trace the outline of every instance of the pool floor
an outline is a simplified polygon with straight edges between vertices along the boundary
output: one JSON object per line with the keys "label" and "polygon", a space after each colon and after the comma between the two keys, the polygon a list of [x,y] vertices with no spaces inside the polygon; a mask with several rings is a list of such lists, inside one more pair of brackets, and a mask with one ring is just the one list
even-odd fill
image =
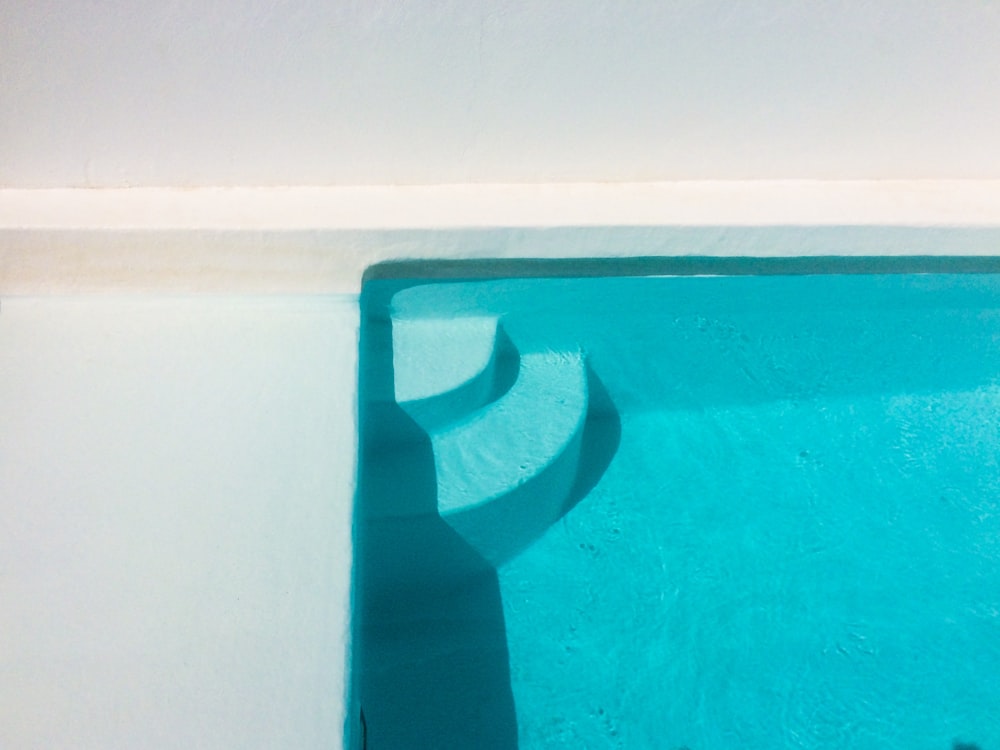
{"label": "pool floor", "polygon": [[[830,748],[1000,748],[1000,335],[1000,277],[989,275],[862,275],[503,280],[391,286],[369,291],[362,350],[362,455],[357,692],[366,714],[369,750],[393,747],[719,749]],[[391,380],[416,379],[427,394],[441,374],[412,368],[425,345],[447,372],[485,370],[468,359],[469,345],[433,344],[472,336],[469,321],[499,321],[501,342],[520,357],[520,370],[445,408],[441,399],[390,405]],[[475,451],[447,453],[489,411],[521,425],[493,443],[481,429]],[[519,405],[518,384],[558,369],[568,384],[527,407]],[[389,344],[411,319],[433,321],[409,349]],[[584,388],[592,406],[573,422],[573,391]],[[520,474],[499,465],[535,446],[538,461],[519,459]],[[574,374],[578,354],[588,372],[584,386]],[[457,481],[465,494],[440,486]]]}

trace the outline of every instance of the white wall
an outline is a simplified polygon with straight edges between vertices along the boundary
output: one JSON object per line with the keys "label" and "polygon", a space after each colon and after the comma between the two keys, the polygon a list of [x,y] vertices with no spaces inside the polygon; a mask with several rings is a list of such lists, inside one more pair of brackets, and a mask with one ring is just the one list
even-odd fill
{"label": "white wall", "polygon": [[337,748],[344,721],[345,640],[348,630],[351,523],[355,455],[356,311],[353,298],[202,299],[7,299],[0,306],[0,747],[13,750],[32,748]]}
{"label": "white wall", "polygon": [[248,0],[131,2],[127,0],[0,0],[0,186],[82,186],[735,178],[1000,177],[1000,4],[983,0],[643,0],[624,4],[615,0],[499,0],[492,2],[457,0]]}

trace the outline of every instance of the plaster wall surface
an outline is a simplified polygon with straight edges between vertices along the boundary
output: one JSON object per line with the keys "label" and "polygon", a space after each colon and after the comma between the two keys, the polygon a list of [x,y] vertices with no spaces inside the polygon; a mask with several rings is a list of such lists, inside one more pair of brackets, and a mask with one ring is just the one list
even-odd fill
{"label": "plaster wall surface", "polygon": [[0,0],[0,187],[433,183],[531,181],[633,181],[708,178],[979,178],[1000,176],[1000,97],[1000,5],[982,0],[820,0],[815,2],[707,0],[616,2],[397,0],[274,2],[270,0],[225,0],[207,5],[189,0],[84,2]]}
{"label": "plaster wall surface", "polygon": [[354,484],[357,309],[353,296],[289,298],[4,298],[0,310],[0,694],[0,748],[334,748],[343,736],[351,558],[351,510]]}

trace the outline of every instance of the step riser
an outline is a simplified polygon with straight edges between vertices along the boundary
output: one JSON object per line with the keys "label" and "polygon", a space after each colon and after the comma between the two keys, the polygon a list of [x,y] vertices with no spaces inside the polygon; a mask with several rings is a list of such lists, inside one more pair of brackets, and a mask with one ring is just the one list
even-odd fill
{"label": "step riser", "polygon": [[582,422],[563,452],[542,471],[514,490],[505,495],[467,510],[443,514],[444,520],[474,549],[496,568],[527,547],[561,517],[577,478],[585,422]]}

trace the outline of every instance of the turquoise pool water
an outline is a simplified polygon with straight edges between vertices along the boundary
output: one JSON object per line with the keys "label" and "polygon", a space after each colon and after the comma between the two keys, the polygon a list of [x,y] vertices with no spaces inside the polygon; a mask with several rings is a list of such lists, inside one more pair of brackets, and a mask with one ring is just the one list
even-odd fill
{"label": "turquoise pool water", "polygon": [[1000,275],[856,275],[488,280],[432,283],[376,282],[365,287],[361,387],[362,459],[359,501],[355,693],[364,710],[367,748],[616,748],[694,750],[802,748],[1000,749],[1000,291]]}

